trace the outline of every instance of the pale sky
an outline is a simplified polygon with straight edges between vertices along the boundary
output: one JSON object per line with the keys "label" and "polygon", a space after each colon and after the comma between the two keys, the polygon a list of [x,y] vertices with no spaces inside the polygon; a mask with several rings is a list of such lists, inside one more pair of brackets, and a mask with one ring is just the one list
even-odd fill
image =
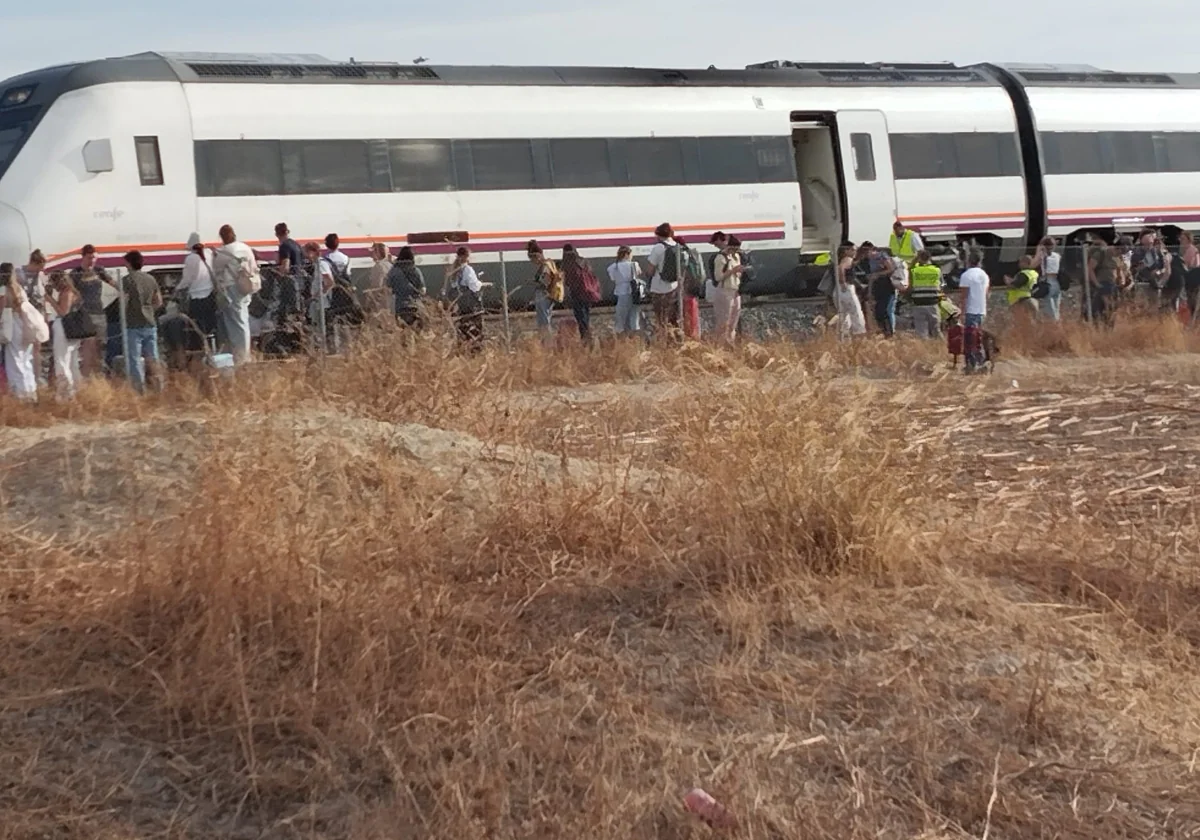
{"label": "pale sky", "polygon": [[433,64],[575,64],[737,68],[765,60],[1016,62],[1088,64],[1110,69],[1200,72],[1200,41],[1193,35],[1196,0],[1146,0],[1132,5],[1111,0],[1003,0],[999,2],[864,0],[812,4],[803,0],[691,0],[660,5],[679,10],[666,19],[647,0],[421,0],[333,0],[242,0],[238,2],[178,4],[157,0],[26,0],[12,3],[0,15],[5,47],[0,52],[0,79],[53,64],[147,51],[259,52],[317,53],[336,60],[408,62],[423,55]]}

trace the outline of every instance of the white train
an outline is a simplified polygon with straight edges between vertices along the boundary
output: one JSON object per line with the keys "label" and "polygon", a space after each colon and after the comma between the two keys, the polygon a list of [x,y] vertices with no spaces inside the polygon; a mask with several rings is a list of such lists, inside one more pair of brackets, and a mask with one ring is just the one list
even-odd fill
{"label": "white train", "polygon": [[551,250],[571,241],[589,257],[609,256],[620,243],[648,249],[652,227],[665,220],[701,244],[717,229],[735,233],[754,251],[762,283],[796,272],[800,261],[843,240],[885,242],[896,217],[922,232],[927,240],[1005,245],[1013,255],[1047,233],[1065,236],[1138,227],[1200,228],[1200,75],[1120,74],[1086,68],[919,65],[764,64],[738,71],[517,67],[436,67],[332,62],[317,56],[145,54],[38,70],[0,83],[0,260],[20,262],[37,246],[58,266],[69,267],[85,242],[95,245],[108,265],[135,246],[160,269],[178,266],[190,231],[212,240],[226,222],[269,258],[274,254],[273,225],[284,220],[302,242],[338,232],[353,257],[365,261],[370,242],[412,243],[433,262],[452,251],[441,234],[465,232],[481,263],[520,262],[525,241],[534,237]]}

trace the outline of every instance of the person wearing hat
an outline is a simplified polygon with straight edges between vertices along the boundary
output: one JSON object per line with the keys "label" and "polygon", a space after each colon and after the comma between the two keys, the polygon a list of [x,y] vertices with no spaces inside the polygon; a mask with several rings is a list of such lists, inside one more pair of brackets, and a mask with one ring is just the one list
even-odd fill
{"label": "person wearing hat", "polygon": [[[198,233],[192,232],[187,241],[188,254],[184,262],[181,281],[176,287],[176,294],[181,297],[180,303],[185,309],[187,316],[195,323],[201,338],[216,334],[218,318],[212,271],[212,257],[202,243]],[[190,347],[193,342],[189,341],[189,350],[204,349]]]}

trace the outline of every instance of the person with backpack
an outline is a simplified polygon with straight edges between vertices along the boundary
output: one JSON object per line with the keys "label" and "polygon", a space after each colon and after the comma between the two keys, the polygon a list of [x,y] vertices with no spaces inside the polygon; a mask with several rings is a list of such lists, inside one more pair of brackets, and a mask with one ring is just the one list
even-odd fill
{"label": "person with backpack", "polygon": [[741,302],[739,290],[744,268],[741,262],[740,247],[741,243],[735,236],[726,237],[724,248],[718,254],[713,264],[713,282],[714,286],[712,303],[716,320],[717,341],[733,344],[736,339],[737,327],[741,311]]}
{"label": "person with backpack", "polygon": [[484,344],[482,291],[484,286],[470,262],[471,252],[468,247],[462,246],[457,249],[455,261],[447,268],[443,294],[450,302],[452,316],[456,322],[460,344],[464,345],[473,353],[480,352]]}
{"label": "person with backpack", "polygon": [[580,256],[573,245],[568,243],[563,248],[562,268],[564,288],[579,330],[581,341],[587,344],[590,340],[590,311],[592,306],[600,302],[601,297],[599,283],[588,262]]}
{"label": "person with backpack", "polygon": [[386,282],[391,291],[395,316],[398,321],[418,331],[424,329],[424,323],[420,313],[420,305],[427,292],[427,288],[423,274],[415,261],[415,255],[411,247],[405,246],[398,251],[398,258],[387,275]]}
{"label": "person with backpack", "polygon": [[705,275],[700,258],[695,250],[691,249],[681,237],[676,236],[675,240],[679,251],[679,266],[682,271],[680,279],[682,286],[680,290],[683,295],[683,330],[686,337],[693,340],[699,340],[701,334],[699,312],[699,300],[705,290]]}
{"label": "person with backpack", "polygon": [[224,225],[218,230],[222,245],[214,252],[213,263],[214,289],[217,299],[224,339],[237,366],[250,361],[250,319],[249,308],[252,295],[261,289],[261,277],[255,253],[248,245],[238,240],[234,229],[229,225]]}
{"label": "person with backpack", "polygon": [[657,240],[648,257],[651,279],[650,292],[656,327],[659,335],[663,336],[679,328],[679,293],[681,266],[681,255],[670,224],[664,223],[657,227],[654,233]]}
{"label": "person with backpack", "polygon": [[332,284],[327,291],[328,297],[326,324],[326,338],[334,353],[339,352],[345,343],[350,328],[361,326],[365,320],[365,315],[357,300],[351,277],[350,260],[340,249],[340,240],[337,234],[331,233],[325,237],[326,255],[320,259],[322,276],[332,278]]}
{"label": "person with backpack", "polygon": [[527,246],[527,256],[535,266],[534,281],[534,305],[538,330],[548,339],[553,336],[553,309],[555,304],[564,302],[565,294],[562,273],[552,260],[549,260],[536,240],[530,240]]}

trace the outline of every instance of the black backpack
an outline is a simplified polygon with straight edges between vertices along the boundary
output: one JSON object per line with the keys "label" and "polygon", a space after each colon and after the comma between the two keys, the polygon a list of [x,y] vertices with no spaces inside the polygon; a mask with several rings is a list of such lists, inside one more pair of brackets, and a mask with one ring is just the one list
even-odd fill
{"label": "black backpack", "polygon": [[663,282],[671,285],[679,281],[679,273],[682,266],[682,255],[677,244],[673,245],[667,245],[664,252],[663,263],[659,270],[659,274]]}

